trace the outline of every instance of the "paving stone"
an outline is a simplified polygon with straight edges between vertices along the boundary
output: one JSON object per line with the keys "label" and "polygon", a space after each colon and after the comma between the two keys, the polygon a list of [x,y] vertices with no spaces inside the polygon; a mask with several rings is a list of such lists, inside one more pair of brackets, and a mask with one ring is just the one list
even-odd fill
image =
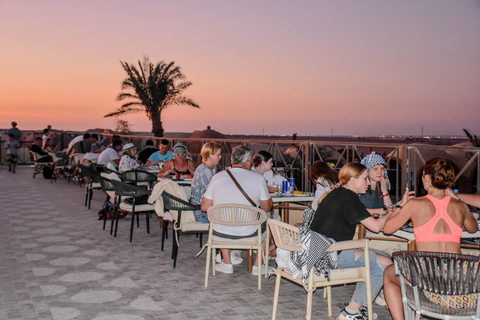
{"label": "paving stone", "polygon": [[[117,238],[110,235],[110,220],[105,231],[97,214],[105,198],[101,191],[94,191],[90,211],[84,206],[85,189],[60,178],[53,183],[39,175],[32,180],[32,167],[20,166],[15,175],[0,167],[1,202],[0,228],[0,320],[25,319],[63,319],[134,320],[165,319],[271,319],[275,278],[262,279],[262,290],[257,290],[257,278],[247,273],[246,262],[239,266],[235,266],[233,274],[210,275],[208,288],[204,287],[206,253],[197,258],[196,254],[199,250],[199,239],[194,235],[181,235],[176,270],[171,259],[172,233],[170,228],[164,251],[160,249],[162,230],[158,228],[157,218],[152,215],[150,235],[146,233],[145,220],[140,218],[140,228],[135,227],[133,241],[129,242],[130,217],[120,220]],[[302,288],[282,279],[277,319],[304,319],[307,297]],[[327,304],[321,288],[314,294],[312,315],[314,319],[335,319],[345,302],[349,301],[354,289],[354,285],[342,286],[332,288],[333,304],[333,317],[327,317]],[[379,319],[391,319],[387,309],[373,305]]]}

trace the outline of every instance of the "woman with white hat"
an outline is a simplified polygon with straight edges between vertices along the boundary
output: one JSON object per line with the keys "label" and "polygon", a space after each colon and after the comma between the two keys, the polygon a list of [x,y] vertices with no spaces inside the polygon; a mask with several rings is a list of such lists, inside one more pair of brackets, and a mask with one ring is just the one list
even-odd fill
{"label": "woman with white hat", "polygon": [[137,149],[133,143],[126,143],[124,147],[124,152],[119,164],[119,172],[124,172],[124,171],[137,169],[140,166],[136,159]]}

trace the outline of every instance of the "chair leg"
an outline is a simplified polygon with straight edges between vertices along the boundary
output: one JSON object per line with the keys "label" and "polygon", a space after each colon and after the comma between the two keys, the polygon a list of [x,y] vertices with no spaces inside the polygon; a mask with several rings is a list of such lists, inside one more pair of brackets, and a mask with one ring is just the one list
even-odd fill
{"label": "chair leg", "polygon": [[176,268],[176,263],[178,251],[178,244],[176,240],[178,238],[178,232],[179,231],[175,231],[175,233],[177,236],[173,239],[172,240],[173,243],[172,248],[172,253],[174,262],[173,263],[173,268]]}
{"label": "chair leg", "polygon": [[202,237],[203,235],[200,231],[200,248],[202,248],[202,242],[203,244]]}
{"label": "chair leg", "polygon": [[206,249],[207,251],[206,265],[205,274],[205,287],[208,287],[208,280],[210,264],[210,259],[212,255],[212,250],[208,245]]}
{"label": "chair leg", "polygon": [[277,270],[276,273],[276,281],[274,295],[274,300],[272,316],[272,320],[274,320],[276,319],[276,315],[278,304],[279,295],[281,280],[281,276],[280,272],[282,271]]}
{"label": "chair leg", "polygon": [[308,284],[307,293],[308,293],[307,298],[307,307],[306,320],[311,320],[312,307],[313,291],[313,280],[314,274],[313,267],[311,271],[310,270],[310,275],[308,280]]}
{"label": "chair leg", "polygon": [[132,211],[131,225],[130,230],[130,242],[132,242],[133,237],[133,233],[135,218],[135,213],[133,209]]}
{"label": "chair leg", "polygon": [[150,225],[149,227],[150,214],[148,211],[146,214],[146,222],[147,234],[150,234]]}
{"label": "chair leg", "polygon": [[162,230],[162,234],[161,251],[165,250],[164,249],[164,243],[167,231],[167,225],[168,223],[165,219],[163,222]]}
{"label": "chair leg", "polygon": [[139,228],[139,214],[137,214],[137,228]]}
{"label": "chair leg", "polygon": [[118,226],[119,218],[119,211],[121,210],[117,209],[116,211],[115,222],[115,226],[114,237],[118,236],[117,235]]}
{"label": "chair leg", "polygon": [[90,185],[89,192],[88,205],[88,209],[90,209],[91,202],[93,195],[93,189]]}
{"label": "chair leg", "polygon": [[89,190],[89,187],[87,183],[85,187],[86,187],[85,205],[86,207],[88,203]]}
{"label": "chair leg", "polygon": [[328,314],[331,318],[332,315],[332,311],[331,296],[331,286],[327,286],[326,288],[327,296],[328,310]]}

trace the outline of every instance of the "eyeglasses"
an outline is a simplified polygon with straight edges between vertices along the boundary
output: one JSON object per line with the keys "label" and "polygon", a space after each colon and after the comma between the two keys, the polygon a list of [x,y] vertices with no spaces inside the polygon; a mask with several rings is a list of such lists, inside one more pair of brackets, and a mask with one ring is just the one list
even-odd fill
{"label": "eyeglasses", "polygon": [[184,153],[175,153],[174,156],[178,156],[178,157],[182,156],[186,156],[186,154]]}

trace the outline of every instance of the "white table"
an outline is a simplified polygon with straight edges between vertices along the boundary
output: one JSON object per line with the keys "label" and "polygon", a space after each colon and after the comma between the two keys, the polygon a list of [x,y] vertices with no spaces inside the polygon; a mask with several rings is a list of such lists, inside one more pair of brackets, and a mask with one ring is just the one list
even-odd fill
{"label": "white table", "polygon": [[274,194],[276,195],[271,195],[271,198],[274,204],[279,204],[279,210],[285,209],[284,210],[282,215],[282,221],[288,223],[289,223],[289,211],[291,208],[288,203],[295,202],[308,202],[308,206],[315,199],[314,195],[309,194],[307,195],[287,195],[289,196]]}

